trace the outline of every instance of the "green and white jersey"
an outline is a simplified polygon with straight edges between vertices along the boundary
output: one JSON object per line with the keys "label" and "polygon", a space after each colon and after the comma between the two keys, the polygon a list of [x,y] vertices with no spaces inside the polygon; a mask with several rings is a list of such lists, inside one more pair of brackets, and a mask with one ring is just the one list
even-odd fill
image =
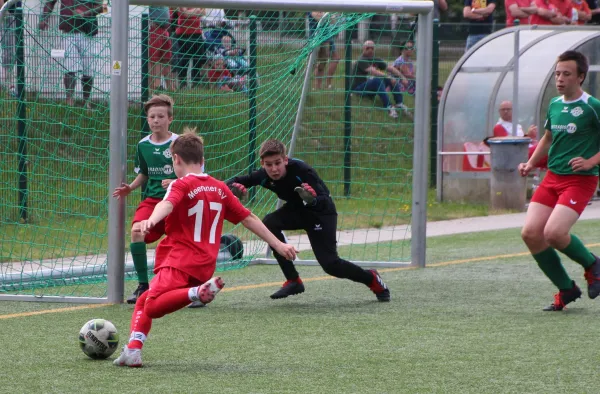
{"label": "green and white jersey", "polygon": [[556,174],[563,175],[575,174],[582,175],[599,175],[597,166],[588,171],[580,171],[574,172],[569,165],[569,161],[576,157],[591,158],[600,151],[600,101],[585,92],[579,99],[572,101],[565,101],[563,96],[553,98],[550,102],[544,127],[551,132],[552,142],[548,157],[548,169]]}
{"label": "green and white jersey", "polygon": [[140,140],[137,146],[137,151],[135,159],[135,172],[143,174],[148,177],[148,181],[142,197],[145,199],[149,197],[162,199],[166,193],[161,184],[162,180],[167,179],[177,179],[173,167],[170,146],[171,142],[178,138],[177,134],[172,133],[170,139],[161,143],[154,142],[150,139],[150,135]]}

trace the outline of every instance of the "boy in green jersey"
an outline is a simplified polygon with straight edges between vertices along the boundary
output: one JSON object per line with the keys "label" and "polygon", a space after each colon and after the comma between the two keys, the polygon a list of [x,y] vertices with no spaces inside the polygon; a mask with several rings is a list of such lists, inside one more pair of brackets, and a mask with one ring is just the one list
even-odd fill
{"label": "boy in green jersey", "polygon": [[168,95],[154,95],[144,106],[148,123],[152,133],[138,142],[135,163],[136,178],[129,184],[124,183],[114,191],[113,197],[124,198],[134,190],[146,183],[146,187],[143,193],[143,199],[138,206],[134,216],[132,225],[130,250],[139,282],[138,288],[134,292],[126,301],[130,304],[135,304],[138,297],[149,288],[146,244],[157,242],[165,232],[164,220],[157,224],[152,230],[145,234],[141,233],[140,222],[149,218],[155,207],[163,198],[170,183],[176,179],[173,167],[170,145],[179,136],[169,131],[169,127],[173,120],[173,100]]}
{"label": "boy in green jersey", "polygon": [[558,57],[555,69],[555,84],[560,96],[552,99],[549,104],[545,125],[545,133],[527,163],[521,163],[518,168],[522,176],[526,176],[544,156],[548,153],[548,172],[531,199],[522,233],[522,238],[543,272],[559,290],[550,306],[546,307],[544,311],[561,311],[568,304],[581,297],[582,292],[565,270],[556,249],[584,267],[584,276],[588,284],[588,296],[593,299],[600,295],[600,259],[591,253],[576,236],[569,232],[596,191],[598,183],[598,166],[600,162],[600,101],[581,90],[588,71],[588,59],[579,51],[566,51]]}

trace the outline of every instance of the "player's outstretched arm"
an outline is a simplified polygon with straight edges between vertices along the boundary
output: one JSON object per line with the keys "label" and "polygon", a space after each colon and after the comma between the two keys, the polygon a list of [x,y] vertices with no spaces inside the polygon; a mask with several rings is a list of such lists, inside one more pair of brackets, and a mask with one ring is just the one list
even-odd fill
{"label": "player's outstretched arm", "polygon": [[140,222],[141,232],[146,233],[147,232],[172,212],[174,207],[170,201],[163,200],[156,205],[149,219]]}
{"label": "player's outstretched arm", "polygon": [[131,184],[122,183],[121,186],[117,187],[113,193],[112,196],[118,199],[125,197],[143,184],[148,180],[147,176],[141,173],[140,172]]}
{"label": "player's outstretched arm", "polygon": [[298,252],[294,246],[283,243],[280,241],[271,233],[257,216],[252,213],[241,222],[241,224],[268,243],[275,251],[288,260],[294,261]]}

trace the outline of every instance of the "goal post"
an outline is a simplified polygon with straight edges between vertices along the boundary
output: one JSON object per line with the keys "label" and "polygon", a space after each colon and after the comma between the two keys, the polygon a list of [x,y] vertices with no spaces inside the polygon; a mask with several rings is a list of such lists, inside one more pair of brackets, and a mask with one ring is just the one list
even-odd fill
{"label": "goal post", "polygon": [[[98,17],[98,33],[88,41],[94,47],[80,56],[91,62],[79,69],[71,69],[73,36],[61,31],[58,1],[52,13],[43,15],[38,2],[7,0],[0,12],[0,26],[16,36],[16,63],[12,76],[0,71],[3,85],[14,79],[15,90],[0,89],[0,139],[6,142],[0,148],[0,187],[0,300],[84,303],[121,303],[136,278],[129,248],[130,221],[141,197],[139,188],[124,201],[111,198],[115,187],[132,179],[136,144],[149,133],[142,105],[152,92],[164,92],[175,99],[173,132],[181,132],[185,126],[196,127],[206,142],[207,173],[223,180],[258,169],[257,148],[267,138],[281,139],[289,148],[291,157],[307,161],[327,184],[338,210],[338,249],[340,256],[366,267],[425,266],[425,239],[429,154],[429,122],[431,83],[432,1],[418,1],[310,0],[252,1],[153,0],[111,1]],[[227,91],[211,74],[224,56],[209,48],[188,62],[180,62],[191,39],[178,36],[176,18],[170,15],[168,25],[173,45],[171,71],[158,77],[151,71],[157,47],[152,14],[156,5],[227,9],[226,25],[234,48],[241,49],[246,70],[231,72],[247,84]],[[399,99],[396,91],[377,95],[354,89],[354,68],[366,38],[375,41],[376,53],[389,67],[403,48],[415,43],[416,57],[409,57],[416,70]],[[216,271],[238,269],[254,263],[265,263],[266,244],[241,226],[225,225]],[[263,188],[253,188],[248,207],[260,217],[272,211],[279,202],[274,194]],[[305,236],[286,231],[287,238],[302,251],[298,264],[316,264]],[[206,43],[217,25],[202,16],[202,34]],[[331,84],[320,87],[331,64],[335,62]],[[148,246],[148,269],[153,269],[154,249]],[[326,14],[319,22],[307,11],[321,11]],[[323,48],[330,64],[323,67]],[[393,78],[384,82],[399,88]],[[419,13],[418,30],[412,20]]]}

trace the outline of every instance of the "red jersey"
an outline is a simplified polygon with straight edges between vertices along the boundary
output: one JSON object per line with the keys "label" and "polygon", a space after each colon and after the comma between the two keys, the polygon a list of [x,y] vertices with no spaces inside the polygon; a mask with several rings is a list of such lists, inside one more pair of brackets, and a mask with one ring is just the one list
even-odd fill
{"label": "red jersey", "polygon": [[[572,4],[570,0],[535,0],[535,4],[537,8],[555,11],[556,13],[567,17],[571,20],[573,9]],[[545,25],[553,25],[552,21],[535,14],[530,17],[530,24]]]}
{"label": "red jersey", "polygon": [[200,15],[184,14],[181,8],[178,12],[177,26],[175,33],[177,35],[185,35],[202,34],[201,21],[202,19]]}
{"label": "red jersey", "polygon": [[226,69],[212,69],[208,71],[207,75],[209,82],[217,82],[223,77],[227,77],[231,78],[232,76],[230,72]]}
{"label": "red jersey", "polygon": [[221,234],[224,220],[237,224],[251,214],[232,193],[224,182],[217,180],[206,174],[189,174],[176,180],[169,185],[164,200],[172,203],[174,208],[165,220],[165,231],[167,236],[160,242],[156,250],[155,267],[154,272],[163,267],[169,266],[182,271],[195,278],[200,279],[207,268],[216,269],[216,259],[219,251]]}
{"label": "red jersey", "polygon": [[[515,18],[511,15],[509,8],[511,5],[515,4],[519,7],[528,7],[532,4],[530,0],[505,0],[506,26],[508,27],[514,25]],[[520,25],[525,25],[529,24],[529,16],[524,18],[518,18]]]}
{"label": "red jersey", "polygon": [[509,136],[509,135],[505,128],[500,124],[496,124],[493,129],[493,136],[496,137],[505,137]]}
{"label": "red jersey", "polygon": [[[575,1],[572,2],[572,5],[575,10],[584,12],[585,13],[591,15],[591,11],[588,4],[586,0],[582,0],[578,3]],[[587,22],[581,19],[578,19],[577,25],[583,25]]]}

